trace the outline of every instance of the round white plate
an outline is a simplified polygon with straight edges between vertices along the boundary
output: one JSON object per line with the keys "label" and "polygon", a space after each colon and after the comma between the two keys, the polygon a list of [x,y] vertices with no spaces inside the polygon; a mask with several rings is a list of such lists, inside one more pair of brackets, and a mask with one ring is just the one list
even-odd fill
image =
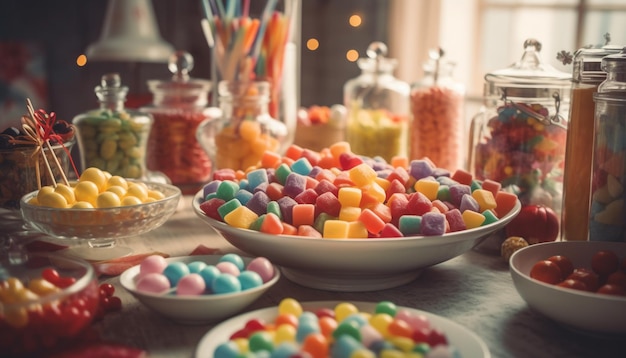
{"label": "round white plate", "polygon": [[[427,312],[411,308],[403,307],[398,306],[398,309],[407,309],[425,316],[430,320],[431,326],[440,330],[447,336],[449,345],[455,347],[463,358],[490,358],[491,355],[487,346],[480,337],[463,326],[449,319]],[[195,354],[195,358],[205,358],[212,357],[215,350],[220,344],[228,341],[231,334],[243,327],[247,321],[254,318],[269,321],[273,320],[277,315],[278,307],[270,307],[245,313],[229,319],[217,325],[202,337],[198,345]],[[304,311],[313,311],[320,308],[334,308],[341,301],[315,301],[301,303]],[[366,302],[351,302],[361,311],[370,312],[374,311],[376,303]]]}

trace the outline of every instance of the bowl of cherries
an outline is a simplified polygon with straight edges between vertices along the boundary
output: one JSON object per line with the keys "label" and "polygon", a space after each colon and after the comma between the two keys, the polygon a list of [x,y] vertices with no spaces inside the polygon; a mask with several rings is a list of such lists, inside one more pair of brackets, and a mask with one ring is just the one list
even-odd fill
{"label": "bowl of cherries", "polygon": [[532,309],[572,330],[604,337],[617,337],[626,335],[626,242],[576,241],[557,241],[531,245],[517,251],[510,258],[510,271],[514,285],[520,295]]}
{"label": "bowl of cherries", "polygon": [[102,318],[105,313],[121,309],[121,300],[113,294],[115,290],[112,285],[104,283],[99,285],[92,265],[87,261],[73,257],[54,254],[37,253],[27,255],[20,259],[5,257],[0,260],[0,351],[2,356],[39,356],[59,351],[78,340],[94,320]]}

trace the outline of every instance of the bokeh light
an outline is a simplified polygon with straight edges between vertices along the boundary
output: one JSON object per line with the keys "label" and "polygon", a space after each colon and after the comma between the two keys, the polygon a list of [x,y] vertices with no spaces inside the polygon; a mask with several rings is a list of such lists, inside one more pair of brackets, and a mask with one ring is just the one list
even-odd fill
{"label": "bokeh light", "polygon": [[354,14],[355,15],[351,15],[349,19],[349,24],[354,27],[358,27],[361,25],[362,21],[362,19],[360,15]]}
{"label": "bokeh light", "polygon": [[83,54],[82,54],[78,56],[76,60],[76,64],[80,67],[82,67],[86,65],[87,61],[87,57]]}
{"label": "bokeh light", "polygon": [[359,56],[359,54],[357,50],[351,49],[346,52],[346,59],[351,62],[354,62],[358,60]]}
{"label": "bokeh light", "polygon": [[317,50],[319,47],[319,42],[317,39],[313,38],[307,40],[306,45],[307,49],[313,51]]}

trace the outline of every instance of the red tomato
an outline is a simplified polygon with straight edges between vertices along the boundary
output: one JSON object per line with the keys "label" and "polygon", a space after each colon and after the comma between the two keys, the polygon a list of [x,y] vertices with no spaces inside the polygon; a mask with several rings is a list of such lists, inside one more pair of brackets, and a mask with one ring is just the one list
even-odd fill
{"label": "red tomato", "polygon": [[625,296],[626,296],[626,290],[620,286],[616,285],[608,284],[604,284],[606,285],[602,285],[598,290],[597,293],[610,295]]}
{"label": "red tomato", "polygon": [[574,270],[575,271],[566,278],[576,280],[583,282],[586,286],[588,291],[594,292],[598,289],[599,285],[599,276],[594,272],[588,269],[582,268],[578,268]]}
{"label": "red tomato", "polygon": [[592,258],[591,264],[593,271],[602,276],[607,276],[612,273],[618,270],[620,263],[619,257],[615,253],[611,251],[606,250],[602,250],[594,254]]}
{"label": "red tomato", "polygon": [[559,232],[559,224],[558,217],[554,211],[549,207],[541,205],[528,205],[523,207],[519,213],[505,228],[507,237],[516,236],[523,237],[529,244],[533,244],[542,242],[555,241]]}
{"label": "red tomato", "polygon": [[552,284],[556,284],[562,281],[562,276],[561,271],[558,265],[552,261],[546,260],[541,260],[534,264],[530,272],[530,277],[545,283]]}
{"label": "red tomato", "polygon": [[561,255],[550,256],[552,257],[548,258],[548,260],[553,262],[556,263],[559,267],[561,271],[562,277],[563,280],[567,278],[574,270],[574,268],[573,264],[569,258],[565,256]]}
{"label": "red tomato", "polygon": [[588,291],[586,285],[581,281],[576,280],[572,279],[567,279],[557,284],[557,286],[565,288],[580,290],[584,291]]}
{"label": "red tomato", "polygon": [[619,270],[615,272],[614,272],[607,277],[606,283],[620,286],[626,289],[626,272]]}

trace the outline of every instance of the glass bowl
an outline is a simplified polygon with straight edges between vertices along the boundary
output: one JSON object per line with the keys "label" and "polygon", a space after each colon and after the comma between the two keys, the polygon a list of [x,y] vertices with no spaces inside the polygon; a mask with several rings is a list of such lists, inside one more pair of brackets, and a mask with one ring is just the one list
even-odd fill
{"label": "glass bowl", "polygon": [[106,208],[75,209],[69,208],[60,209],[29,204],[29,200],[36,196],[38,192],[32,192],[22,197],[20,204],[22,216],[25,222],[34,229],[58,239],[67,240],[71,242],[87,242],[87,249],[75,248],[76,253],[83,258],[91,260],[99,260],[124,256],[130,253],[130,248],[116,247],[115,243],[116,239],[140,235],[159,227],[176,211],[181,195],[180,189],[170,184],[145,182],[149,189],[161,191],[165,198],[151,202],[135,205]]}
{"label": "glass bowl", "polygon": [[92,265],[86,261],[56,254],[31,254],[24,260],[13,262],[6,258],[0,259],[0,350],[3,356],[38,356],[78,337],[92,322],[99,308],[99,287]]}

